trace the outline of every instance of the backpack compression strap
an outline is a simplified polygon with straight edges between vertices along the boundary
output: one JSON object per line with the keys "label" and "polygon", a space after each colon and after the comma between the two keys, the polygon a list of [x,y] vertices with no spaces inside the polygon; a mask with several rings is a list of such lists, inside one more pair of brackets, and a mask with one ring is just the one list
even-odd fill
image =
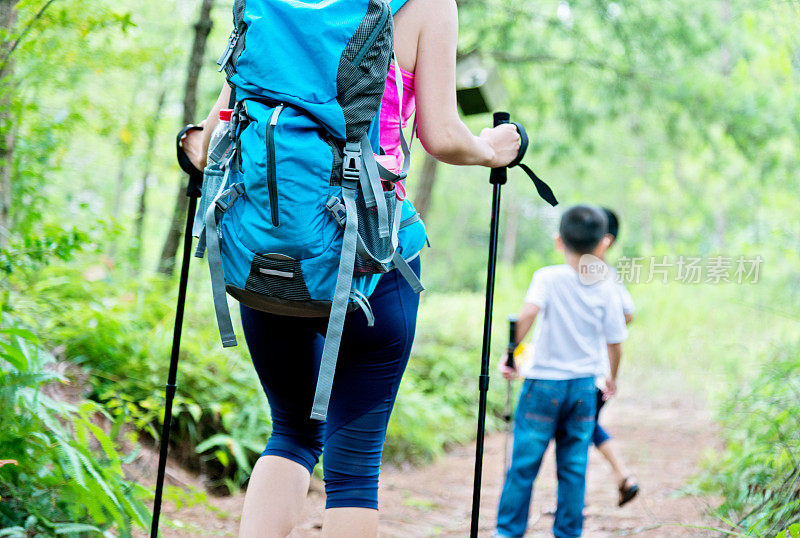
{"label": "backpack compression strap", "polygon": [[342,197],[345,206],[346,216],[343,241],[337,280],[322,355],[311,415],[312,419],[325,420],[330,399],[333,381],[344,324],[350,298],[358,233],[358,215],[355,203],[355,197],[360,177],[363,172],[361,149],[360,144],[348,142],[346,146],[343,166]]}
{"label": "backpack compression strap", "polygon": [[205,219],[205,234],[212,287],[212,293],[217,321],[222,341],[223,347],[232,347],[237,345],[227,300],[221,257],[220,240],[217,227],[218,220],[222,215],[244,192],[243,184],[237,183],[226,190],[218,193],[206,212]]}
{"label": "backpack compression strap", "polygon": [[359,162],[360,170],[359,179],[361,187],[361,191],[367,208],[377,208],[379,238],[389,237],[391,231],[389,227],[388,210],[383,193],[384,193],[378,168],[368,136],[365,134],[360,141],[359,146],[360,164]]}

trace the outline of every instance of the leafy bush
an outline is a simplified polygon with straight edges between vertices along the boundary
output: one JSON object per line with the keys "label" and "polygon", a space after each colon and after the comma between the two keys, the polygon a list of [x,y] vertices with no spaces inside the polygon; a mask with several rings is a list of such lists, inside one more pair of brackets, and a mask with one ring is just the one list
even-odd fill
{"label": "leafy bush", "polygon": [[[41,350],[33,334],[5,323],[0,328],[0,473],[0,536],[40,536],[56,534],[100,533],[107,535],[131,536],[132,525],[144,526],[149,514],[141,499],[147,496],[147,489],[126,480],[122,467],[127,460],[116,441],[121,426],[97,403],[89,401],[71,404],[47,396],[42,390],[45,385],[66,380],[51,367],[52,357]],[[112,424],[109,433],[97,424],[99,416]]]}
{"label": "leafy bush", "polygon": [[780,355],[768,364],[753,382],[740,390],[721,408],[721,422],[728,442],[723,454],[709,462],[707,471],[698,481],[698,485],[706,491],[723,494],[724,501],[717,511],[718,516],[736,529],[756,536],[774,536],[780,531],[788,529],[800,532],[800,437],[798,422],[800,415],[800,346],[784,349]]}
{"label": "leafy bush", "polygon": [[[23,305],[27,316],[39,323],[39,333],[46,334],[49,347],[59,349],[68,360],[85,366],[90,372],[91,398],[104,404],[112,414],[145,434],[147,439],[158,440],[163,422],[164,390],[169,361],[177,286],[159,277],[132,279],[102,262],[91,264],[74,264],[70,267],[50,267],[40,272],[27,283],[28,294],[37,298],[36,302]],[[192,469],[204,472],[211,480],[210,487],[234,490],[246,481],[254,462],[262,451],[270,430],[265,401],[244,346],[227,353],[220,347],[207,286],[195,286],[191,292],[184,325],[170,453]],[[192,284],[207,284],[200,274]]]}
{"label": "leafy bush", "polygon": [[[158,439],[163,418],[164,392],[172,333],[176,285],[158,278],[128,279],[106,264],[82,262],[67,266],[51,266],[36,272],[25,282],[26,296],[36,298],[36,302],[20,302],[19,308],[47,339],[47,345],[89,370],[92,399],[103,403],[110,413],[154,440]],[[209,475],[211,488],[233,491],[244,484],[270,433],[269,410],[244,345],[225,351],[220,347],[203,267],[198,265],[192,278],[183,336],[170,452],[189,467]],[[448,444],[468,441],[473,437],[476,420],[483,298],[481,294],[426,294],[420,314],[416,343],[390,424],[385,454],[388,461],[423,461],[441,453]],[[490,428],[498,426],[493,417],[500,415],[505,387],[495,374],[490,395]],[[502,348],[504,333],[495,335],[495,349]]]}
{"label": "leafy bush", "polygon": [[[448,445],[470,441],[474,436],[477,422],[478,398],[477,380],[480,368],[482,326],[483,296],[475,293],[425,294],[420,311],[414,348],[399,391],[398,400],[390,420],[385,451],[387,459],[395,461],[424,461],[442,453]],[[489,393],[488,427],[493,430],[501,424],[494,418],[500,415],[504,404],[502,380],[493,370],[496,363],[492,356],[492,386]],[[494,348],[499,349],[505,342],[496,334]]]}

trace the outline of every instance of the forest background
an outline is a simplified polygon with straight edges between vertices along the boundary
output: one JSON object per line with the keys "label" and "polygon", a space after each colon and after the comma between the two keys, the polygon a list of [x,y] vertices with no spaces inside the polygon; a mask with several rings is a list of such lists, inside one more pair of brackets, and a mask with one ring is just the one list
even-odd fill
{"label": "forest background", "polygon": [[[532,140],[527,160],[557,193],[563,207],[584,201],[613,208],[621,218],[620,238],[609,257],[626,277],[639,311],[625,353],[621,391],[685,391],[702,396],[713,410],[725,444],[688,486],[721,496],[716,515],[730,531],[769,536],[787,529],[800,534],[800,443],[796,426],[800,410],[800,225],[798,139],[800,132],[800,4],[793,0],[540,0],[460,0],[459,56],[474,56],[497,70],[506,90],[501,105],[528,127]],[[0,0],[0,530],[2,536],[111,533],[126,535],[147,524],[153,484],[135,482],[125,468],[158,440],[177,286],[175,261],[185,216],[185,178],[174,163],[174,135],[182,125],[203,119],[224,83],[214,64],[231,28],[230,4],[210,1]],[[408,189],[425,219],[433,248],[423,251],[424,294],[415,349],[390,426],[385,459],[421,464],[474,437],[490,196],[487,170],[438,165],[417,146]],[[180,463],[207,476],[208,496],[241,489],[270,432],[268,410],[244,346],[222,351],[215,328],[205,261],[192,265],[172,452]],[[551,243],[561,209],[547,208],[521,173],[513,171],[504,193],[494,347],[499,356],[506,333],[504,314],[516,312],[534,269],[560,260]],[[500,428],[505,384],[494,378],[490,394],[491,427]],[[474,132],[489,124],[489,115],[467,118]],[[172,488],[171,496],[191,495]]]}

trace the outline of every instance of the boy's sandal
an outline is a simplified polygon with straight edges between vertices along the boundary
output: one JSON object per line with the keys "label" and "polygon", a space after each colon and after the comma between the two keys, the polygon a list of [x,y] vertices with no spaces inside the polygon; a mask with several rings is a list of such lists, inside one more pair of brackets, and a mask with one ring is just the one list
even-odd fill
{"label": "boy's sandal", "polygon": [[[639,485],[633,480],[633,476],[628,476],[623,479],[619,485],[619,499],[618,506],[621,507],[633,499],[639,493]],[[628,485],[629,481],[633,483],[629,487]]]}

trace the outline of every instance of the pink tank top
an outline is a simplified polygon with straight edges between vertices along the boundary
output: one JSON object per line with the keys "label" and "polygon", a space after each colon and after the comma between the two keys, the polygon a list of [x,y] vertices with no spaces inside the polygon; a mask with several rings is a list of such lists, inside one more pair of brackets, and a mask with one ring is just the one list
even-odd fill
{"label": "pink tank top", "polygon": [[402,126],[406,127],[409,119],[415,112],[414,74],[400,68],[403,80],[403,95],[402,118],[399,117],[398,98],[394,66],[389,69],[382,100],[380,120],[380,145],[387,155],[392,155],[396,157],[398,166],[402,166],[402,151],[400,147],[400,135],[398,126],[402,121]]}

